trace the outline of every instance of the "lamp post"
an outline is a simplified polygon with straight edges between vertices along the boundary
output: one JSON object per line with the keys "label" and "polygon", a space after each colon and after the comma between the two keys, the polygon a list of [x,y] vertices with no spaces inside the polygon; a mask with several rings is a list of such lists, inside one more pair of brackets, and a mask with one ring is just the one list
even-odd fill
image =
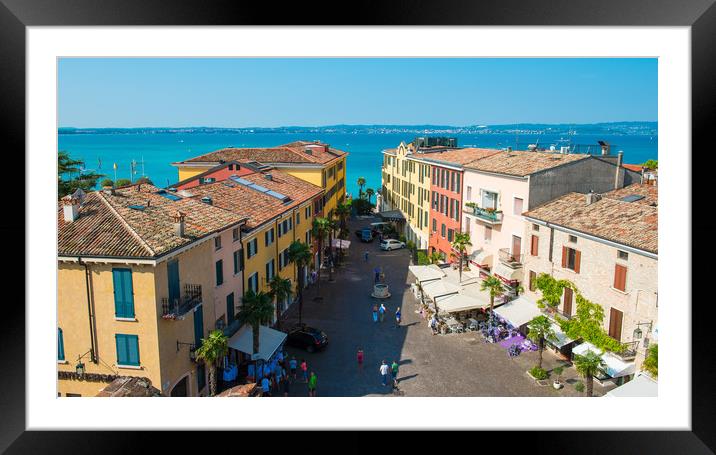
{"label": "lamp post", "polygon": [[77,363],[75,367],[75,371],[78,377],[82,378],[84,376],[85,372],[85,366],[83,362],[82,363],[82,358],[90,354],[91,358],[94,358],[94,354],[93,349],[91,349],[79,356],[78,355]]}

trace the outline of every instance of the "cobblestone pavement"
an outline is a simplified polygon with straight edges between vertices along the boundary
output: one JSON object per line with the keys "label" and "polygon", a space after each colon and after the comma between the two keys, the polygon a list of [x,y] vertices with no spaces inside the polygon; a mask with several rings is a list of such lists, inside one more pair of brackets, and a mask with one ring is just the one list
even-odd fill
{"label": "cobblestone pavement", "polygon": [[[303,357],[318,376],[317,396],[580,396],[572,384],[577,380],[574,368],[566,368],[562,378],[568,383],[559,391],[550,385],[538,385],[525,372],[537,363],[537,352],[528,352],[511,359],[505,349],[496,344],[484,343],[478,333],[432,335],[425,321],[419,316],[415,299],[410,291],[408,275],[410,255],[407,250],[380,252],[377,240],[371,243],[362,243],[352,235],[350,250],[334,273],[334,282],[328,282],[328,273],[324,271],[320,285],[321,300],[313,300],[319,292],[315,285],[305,291],[303,319],[306,324],[323,330],[330,338],[326,350],[310,354],[290,347],[286,350],[300,361]],[[381,301],[371,297],[373,281],[373,268],[382,266],[392,296],[383,301],[388,309],[384,322],[373,323],[371,311],[372,305]],[[398,392],[382,385],[379,367],[383,359],[389,364],[397,360],[400,366]],[[548,370],[562,363],[552,352],[544,351],[544,368]],[[307,387],[300,379],[291,388],[291,396],[307,396]],[[298,305],[293,305],[287,312],[282,323],[289,324],[297,322]],[[395,327],[394,312],[399,305],[402,310],[403,320],[400,327]],[[356,358],[358,347],[363,349],[365,356],[363,369],[359,370]],[[371,222],[351,220],[351,231]],[[605,391],[595,382],[594,395],[602,395]],[[369,261],[365,262],[363,252],[369,250]]]}

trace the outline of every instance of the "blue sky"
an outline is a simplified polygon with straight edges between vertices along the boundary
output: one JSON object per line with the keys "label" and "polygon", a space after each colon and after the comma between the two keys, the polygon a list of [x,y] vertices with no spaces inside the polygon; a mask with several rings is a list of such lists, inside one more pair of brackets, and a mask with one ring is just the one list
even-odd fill
{"label": "blue sky", "polygon": [[228,127],[315,126],[337,124],[422,124],[459,125],[521,123],[587,123],[617,121],[657,121],[657,59],[238,59],[178,59],[170,58],[134,59],[64,58],[59,61],[58,72],[59,127],[162,127],[205,126]]}

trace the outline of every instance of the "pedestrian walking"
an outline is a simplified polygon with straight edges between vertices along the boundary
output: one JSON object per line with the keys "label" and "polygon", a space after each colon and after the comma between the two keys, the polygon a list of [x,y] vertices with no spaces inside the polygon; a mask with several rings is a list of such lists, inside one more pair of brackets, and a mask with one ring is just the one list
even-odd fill
{"label": "pedestrian walking", "polygon": [[364,258],[365,262],[368,262],[369,254],[367,250],[364,253]]}
{"label": "pedestrian walking", "polygon": [[394,360],[391,366],[391,373],[393,382],[393,386],[394,388],[398,388],[398,383],[397,378],[399,370],[399,364]]}
{"label": "pedestrian walking", "polygon": [[387,365],[385,360],[383,360],[381,365],[379,369],[381,375],[382,383],[383,386],[387,386],[388,379],[388,375],[390,370],[388,365]]}
{"label": "pedestrian walking", "polygon": [[399,327],[401,322],[401,312],[400,307],[398,307],[395,313],[396,327]]}
{"label": "pedestrian walking", "polygon": [[303,373],[303,376],[304,382],[308,382],[308,368],[307,363],[305,359],[302,359],[301,365],[300,366]]}
{"label": "pedestrian walking", "polygon": [[309,396],[314,397],[316,396],[317,378],[315,372],[311,371],[310,376],[308,383]]}
{"label": "pedestrian walking", "polygon": [[264,396],[270,397],[271,395],[270,388],[271,390],[271,382],[268,375],[265,375],[261,381],[261,385],[262,391]]}
{"label": "pedestrian walking", "polygon": [[380,267],[376,267],[374,270],[374,282],[377,283],[380,281],[381,269]]}
{"label": "pedestrian walking", "polygon": [[380,322],[382,322],[384,321],[384,317],[387,310],[384,304],[381,303],[379,310],[379,316]]}
{"label": "pedestrian walking", "polygon": [[284,397],[288,397],[289,396],[290,388],[290,382],[288,378],[284,378],[283,382],[282,383],[281,391],[283,392]]}
{"label": "pedestrian walking", "polygon": [[364,358],[364,354],[363,350],[359,348],[357,352],[357,357],[358,367],[359,371],[362,371]]}
{"label": "pedestrian walking", "polygon": [[377,305],[374,304],[373,306],[372,313],[373,321],[376,322],[378,321],[378,309]]}
{"label": "pedestrian walking", "polygon": [[294,355],[292,357],[289,362],[290,370],[290,372],[294,380],[296,380],[297,376],[296,372],[297,370],[298,363]]}
{"label": "pedestrian walking", "polygon": [[433,336],[434,335],[436,335],[438,331],[438,326],[436,317],[433,315],[429,322],[429,327],[431,328]]}

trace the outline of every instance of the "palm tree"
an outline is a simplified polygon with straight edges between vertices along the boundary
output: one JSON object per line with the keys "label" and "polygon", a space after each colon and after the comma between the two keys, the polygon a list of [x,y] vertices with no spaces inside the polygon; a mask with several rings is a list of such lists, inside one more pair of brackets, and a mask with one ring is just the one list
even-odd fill
{"label": "palm tree", "polygon": [[461,233],[459,232],[455,234],[452,244],[452,248],[458,252],[459,260],[459,278],[460,282],[462,281],[463,261],[466,254],[467,247],[473,245],[470,241],[470,235],[466,233]]}
{"label": "palm tree", "polygon": [[331,229],[331,222],[327,218],[319,217],[313,219],[313,235],[318,241],[319,264],[317,266],[318,275],[317,282],[318,286],[317,291],[320,296],[320,272],[323,259],[323,255],[324,243]]}
{"label": "palm tree", "polygon": [[366,184],[366,180],[364,177],[360,177],[357,179],[357,183],[359,187],[359,199],[362,198],[363,192],[363,188]]}
{"label": "palm tree", "polygon": [[375,194],[375,190],[374,190],[371,188],[367,188],[365,192],[365,193],[367,196],[369,204],[371,201],[372,196]]}
{"label": "palm tree", "polygon": [[302,321],[303,295],[305,271],[306,268],[312,259],[312,254],[309,245],[298,240],[294,240],[289,246],[288,251],[288,259],[290,263],[294,263],[297,269],[298,277],[299,312],[299,325]]}
{"label": "palm tree", "polygon": [[215,396],[217,387],[216,380],[216,363],[228,353],[228,337],[224,335],[221,330],[215,330],[210,333],[208,338],[201,340],[201,345],[196,349],[195,354],[197,359],[202,361],[209,366],[209,377],[210,395]]}
{"label": "palm tree", "polygon": [[347,230],[347,220],[350,215],[350,205],[346,204],[338,204],[337,209],[336,207],[335,213],[339,220],[340,228],[340,235],[342,236]]}
{"label": "palm tree", "polygon": [[592,397],[593,389],[593,376],[601,369],[605,367],[604,362],[600,356],[590,350],[588,350],[583,356],[575,354],[573,363],[578,374],[585,378],[586,382],[586,393],[587,397]]}
{"label": "palm tree", "polygon": [[276,274],[269,283],[270,292],[268,293],[275,299],[276,315],[276,327],[280,329],[280,309],[279,302],[283,302],[290,298],[292,294],[291,280],[283,278]]}
{"label": "palm tree", "polygon": [[539,349],[538,368],[542,370],[543,356],[543,352],[545,340],[555,341],[555,334],[552,328],[552,324],[546,316],[541,315],[532,319],[527,326],[529,330],[528,335],[527,335],[529,339],[538,344]]}
{"label": "palm tree", "polygon": [[269,322],[274,314],[274,306],[272,303],[272,297],[268,294],[262,291],[257,293],[250,289],[243,295],[243,304],[238,315],[238,319],[243,323],[249,324],[252,328],[253,343],[252,350],[253,354],[258,354],[260,346],[259,342],[260,326]]}
{"label": "palm tree", "polygon": [[493,313],[494,301],[495,297],[501,295],[504,289],[502,282],[498,278],[494,276],[490,276],[482,281],[481,286],[481,291],[489,290],[490,296],[490,319],[493,319]]}

